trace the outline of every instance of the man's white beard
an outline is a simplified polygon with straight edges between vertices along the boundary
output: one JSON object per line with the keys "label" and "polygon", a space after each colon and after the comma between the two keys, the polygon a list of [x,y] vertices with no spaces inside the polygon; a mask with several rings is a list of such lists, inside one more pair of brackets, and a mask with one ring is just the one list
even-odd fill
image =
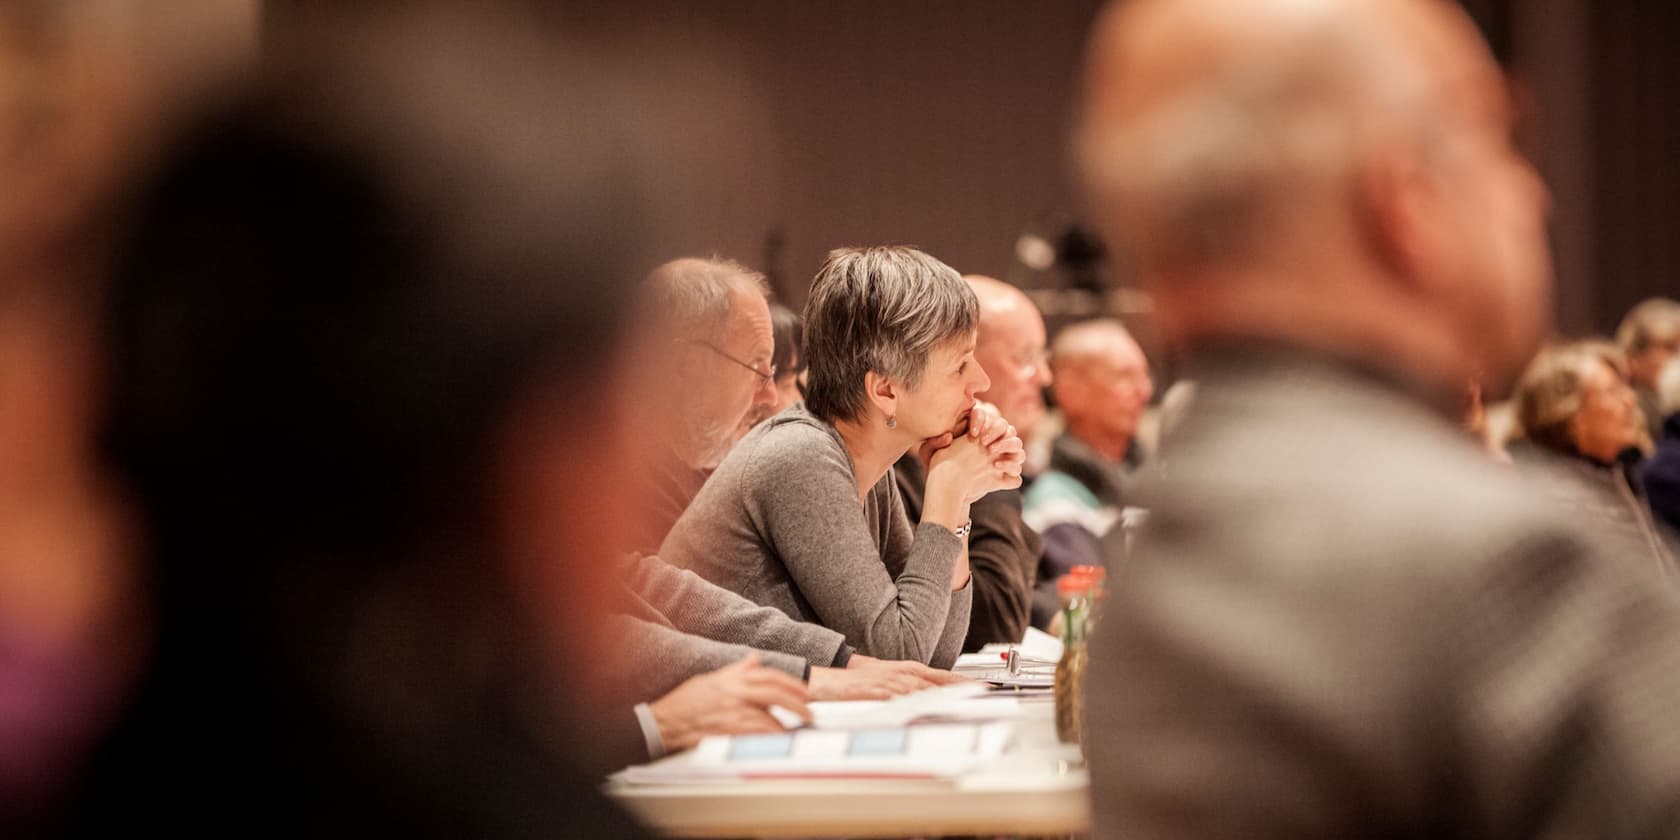
{"label": "man's white beard", "polygon": [[740,437],[737,428],[725,428],[720,424],[708,421],[696,421],[691,431],[695,454],[692,466],[698,469],[713,469],[720,463]]}

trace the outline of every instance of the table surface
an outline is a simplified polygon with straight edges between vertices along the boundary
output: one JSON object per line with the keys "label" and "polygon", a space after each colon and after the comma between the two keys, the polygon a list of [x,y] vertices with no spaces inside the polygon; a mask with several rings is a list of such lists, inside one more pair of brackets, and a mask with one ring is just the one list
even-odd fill
{"label": "table surface", "polygon": [[764,780],[674,784],[632,784],[610,781],[604,790],[649,826],[668,836],[782,838],[819,836],[880,837],[921,835],[992,834],[1052,835],[1089,831],[1088,778],[1076,747],[1059,743],[1054,735],[1053,704],[1047,697],[1021,701],[1015,715],[1015,744],[1003,755],[951,780]]}

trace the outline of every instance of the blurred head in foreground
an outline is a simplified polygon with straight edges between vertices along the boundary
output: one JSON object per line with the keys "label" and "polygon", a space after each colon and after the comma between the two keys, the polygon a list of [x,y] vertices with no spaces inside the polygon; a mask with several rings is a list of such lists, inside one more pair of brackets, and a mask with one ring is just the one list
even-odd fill
{"label": "blurred head in foreground", "polygon": [[1082,143],[1089,180],[1111,236],[1154,293],[1161,333],[1193,356],[1184,363],[1199,381],[1195,411],[1170,441],[1162,470],[1140,478],[1137,496],[1148,510],[1090,646],[1087,726],[1096,835],[1152,837],[1591,836],[1610,824],[1626,835],[1672,836],[1680,765],[1664,716],[1680,694],[1680,606],[1666,586],[1624,560],[1618,529],[1652,535],[1647,522],[1602,512],[1596,491],[1578,522],[1535,482],[1489,463],[1453,427],[1469,382],[1506,387],[1545,331],[1549,287],[1543,224],[1546,197],[1534,171],[1512,146],[1502,76],[1466,13],[1450,0],[1137,0],[1117,5],[1097,25]]}
{"label": "blurred head in foreground", "polygon": [[[276,60],[268,73],[190,121],[128,194],[114,254],[104,338],[109,393],[103,440],[109,462],[137,510],[147,563],[154,652],[139,693],[96,767],[85,796],[142,820],[180,811],[179,793],[251,816],[264,826],[406,828],[432,833],[498,834],[535,828],[614,835],[622,826],[555,790],[558,747],[553,659],[587,650],[604,584],[586,571],[617,539],[627,499],[613,466],[622,454],[619,346],[635,270],[625,255],[638,224],[625,116],[588,68],[554,55],[525,30],[474,17],[420,15],[340,28],[306,61]],[[155,756],[168,753],[175,771],[159,772]],[[589,674],[588,662],[570,659],[569,674]]]}
{"label": "blurred head in foreground", "polygon": [[1344,356],[1393,371],[1435,391],[1444,405],[1454,405],[1464,383],[1480,375],[1495,394],[1508,385],[1546,332],[1550,282],[1544,225],[1547,196],[1534,171],[1511,143],[1512,115],[1501,73],[1468,17],[1446,2],[1398,0],[1230,3],[1219,0],[1141,0],[1116,5],[1101,19],[1091,53],[1080,141],[1081,160],[1108,238],[1132,261],[1155,299],[1163,335],[1182,350],[1239,339],[1274,342]]}
{"label": "blurred head in foreground", "polygon": [[140,137],[152,67],[121,47],[107,23],[124,12],[114,4],[0,3],[0,745],[0,836],[32,836],[31,822],[50,818],[54,803],[118,699],[138,644],[128,611],[131,593],[122,512],[88,444],[96,389],[93,376],[94,299],[98,285],[97,217],[111,178]]}

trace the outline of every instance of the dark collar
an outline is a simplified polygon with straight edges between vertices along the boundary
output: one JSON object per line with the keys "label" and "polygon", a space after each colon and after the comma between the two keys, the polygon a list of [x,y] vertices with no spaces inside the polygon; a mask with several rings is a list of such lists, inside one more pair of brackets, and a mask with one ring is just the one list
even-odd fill
{"label": "dark collar", "polygon": [[1123,465],[1110,461],[1081,440],[1070,433],[1063,433],[1052,445],[1050,468],[1068,475],[1081,483],[1095,495],[1102,504],[1117,506],[1123,501]]}
{"label": "dark collar", "polygon": [[1276,340],[1232,337],[1228,339],[1202,342],[1182,355],[1183,376],[1192,380],[1215,379],[1225,376],[1272,374],[1280,370],[1317,371],[1330,375],[1362,381],[1379,389],[1395,393],[1455,422],[1461,419],[1467,407],[1469,382],[1464,391],[1445,391],[1383,361],[1347,353],[1336,353],[1290,345]]}

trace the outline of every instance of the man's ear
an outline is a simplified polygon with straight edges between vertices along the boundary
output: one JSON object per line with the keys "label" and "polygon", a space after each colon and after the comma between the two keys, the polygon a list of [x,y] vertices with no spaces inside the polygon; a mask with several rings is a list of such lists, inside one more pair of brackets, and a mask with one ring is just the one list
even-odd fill
{"label": "man's ear", "polygon": [[897,397],[899,393],[899,385],[891,378],[871,370],[866,374],[865,381],[866,397],[881,413],[883,417],[897,417]]}
{"label": "man's ear", "polygon": [[1427,287],[1440,281],[1449,271],[1445,260],[1450,244],[1444,241],[1443,190],[1447,187],[1415,149],[1390,147],[1375,149],[1360,162],[1352,197],[1361,231],[1375,257],[1389,269],[1392,276],[1414,288]]}

